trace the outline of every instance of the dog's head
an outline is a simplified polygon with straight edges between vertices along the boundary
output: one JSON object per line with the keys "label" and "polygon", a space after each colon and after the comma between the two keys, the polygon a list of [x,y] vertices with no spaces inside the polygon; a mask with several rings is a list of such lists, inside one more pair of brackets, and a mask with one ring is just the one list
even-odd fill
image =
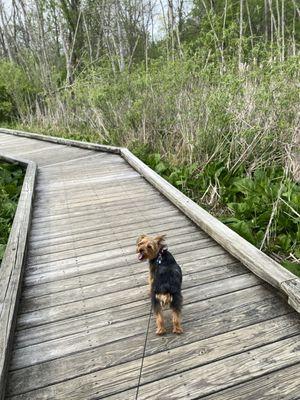
{"label": "dog's head", "polygon": [[150,260],[154,259],[165,244],[165,235],[160,235],[153,238],[147,235],[143,234],[143,235],[139,236],[137,240],[137,247],[136,251],[138,255],[138,259],[141,261],[146,260],[146,259]]}

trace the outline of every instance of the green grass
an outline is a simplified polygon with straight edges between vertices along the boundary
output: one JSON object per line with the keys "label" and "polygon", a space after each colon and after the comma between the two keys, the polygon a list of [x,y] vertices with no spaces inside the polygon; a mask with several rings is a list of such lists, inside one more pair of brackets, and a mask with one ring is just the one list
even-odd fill
{"label": "green grass", "polygon": [[2,261],[8,239],[11,227],[17,206],[20,193],[22,186],[24,176],[24,172],[21,167],[13,164],[5,163],[0,163],[0,262]]}

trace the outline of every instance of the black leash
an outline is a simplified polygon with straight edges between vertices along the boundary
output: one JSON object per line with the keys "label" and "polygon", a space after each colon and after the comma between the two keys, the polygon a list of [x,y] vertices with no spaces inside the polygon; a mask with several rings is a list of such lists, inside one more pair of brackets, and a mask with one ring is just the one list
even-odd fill
{"label": "black leash", "polygon": [[140,385],[141,378],[143,366],[145,355],[146,347],[148,336],[150,324],[152,309],[152,304],[151,304],[148,321],[148,325],[147,328],[145,341],[143,351],[142,359],[140,369],[138,382],[136,394],[135,400],[139,399],[138,398],[139,389]]}

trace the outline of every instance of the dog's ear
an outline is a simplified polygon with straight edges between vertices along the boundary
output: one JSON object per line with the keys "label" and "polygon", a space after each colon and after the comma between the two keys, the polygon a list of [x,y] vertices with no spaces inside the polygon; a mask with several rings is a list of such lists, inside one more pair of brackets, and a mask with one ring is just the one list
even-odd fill
{"label": "dog's ear", "polygon": [[145,234],[140,235],[137,239],[136,244],[137,244],[144,238],[148,236]]}
{"label": "dog's ear", "polygon": [[159,247],[163,247],[165,245],[165,241],[166,235],[159,235],[154,238],[154,239],[158,245]]}

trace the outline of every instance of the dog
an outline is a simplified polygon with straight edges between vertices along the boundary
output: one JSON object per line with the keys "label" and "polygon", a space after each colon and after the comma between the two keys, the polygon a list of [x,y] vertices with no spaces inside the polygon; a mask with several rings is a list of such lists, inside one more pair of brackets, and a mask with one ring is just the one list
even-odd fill
{"label": "dog", "polygon": [[173,333],[178,334],[184,333],[181,324],[181,315],[183,299],[181,294],[182,276],[182,272],[180,267],[177,263],[172,255],[167,249],[165,242],[165,234],[152,238],[144,234],[139,236],[136,243],[137,247],[136,251],[140,261],[149,260],[149,290],[153,309],[156,317],[157,335],[164,335],[166,331],[163,314],[163,310],[167,307],[171,308],[172,312]]}

